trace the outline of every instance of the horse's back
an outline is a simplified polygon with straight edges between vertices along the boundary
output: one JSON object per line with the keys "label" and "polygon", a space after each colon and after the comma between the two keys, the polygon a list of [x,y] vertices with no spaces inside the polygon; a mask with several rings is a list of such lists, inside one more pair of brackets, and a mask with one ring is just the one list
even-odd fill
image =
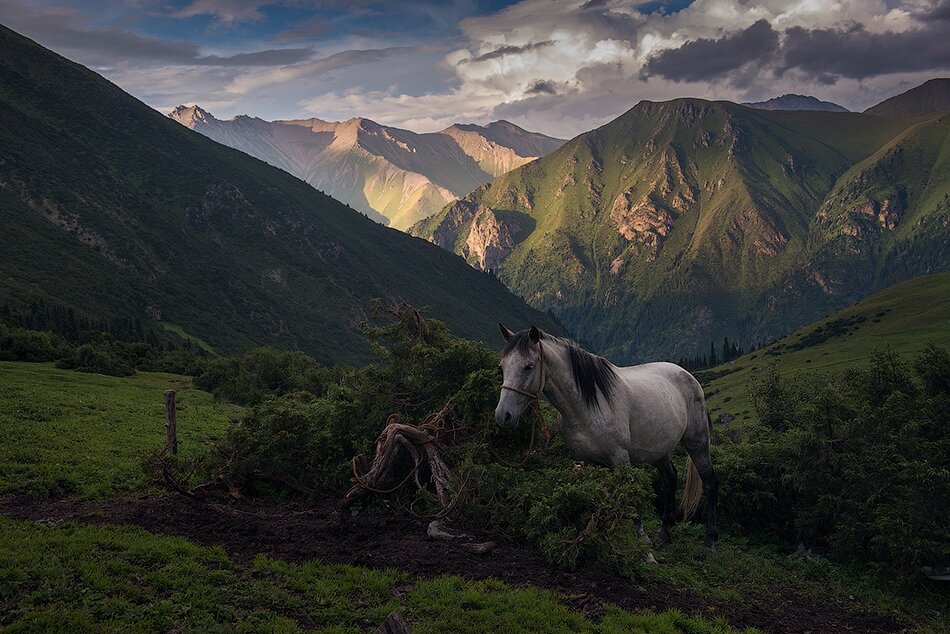
{"label": "horse's back", "polygon": [[667,454],[679,441],[697,412],[697,402],[702,403],[702,388],[689,372],[675,364],[664,362],[654,362],[620,369],[619,374],[627,388],[628,417],[632,447],[630,453],[635,462],[653,461]]}
{"label": "horse's back", "polygon": [[680,393],[684,399],[691,400],[698,399],[702,402],[703,396],[702,387],[692,374],[680,366],[669,362],[653,362],[621,368],[621,375],[630,382],[633,389],[639,389],[648,391],[673,389]]}

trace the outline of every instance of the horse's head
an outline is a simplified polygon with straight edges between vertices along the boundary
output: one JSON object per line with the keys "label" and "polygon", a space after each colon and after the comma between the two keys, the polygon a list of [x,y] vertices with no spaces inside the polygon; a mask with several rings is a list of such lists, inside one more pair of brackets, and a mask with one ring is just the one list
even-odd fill
{"label": "horse's head", "polygon": [[495,411],[497,423],[504,428],[515,428],[521,415],[531,402],[539,398],[543,388],[544,376],[544,361],[541,341],[543,334],[533,326],[529,329],[514,334],[503,325],[499,324],[502,334],[506,341],[500,365],[503,373],[503,383],[498,404]]}

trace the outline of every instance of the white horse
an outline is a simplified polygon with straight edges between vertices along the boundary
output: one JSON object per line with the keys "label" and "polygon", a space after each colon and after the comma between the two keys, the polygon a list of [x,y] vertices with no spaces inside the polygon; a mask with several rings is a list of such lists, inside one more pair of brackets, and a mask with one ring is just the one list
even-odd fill
{"label": "white horse", "polygon": [[709,453],[712,430],[702,387],[689,372],[674,364],[662,362],[625,367],[615,366],[605,359],[585,351],[572,341],[556,337],[535,328],[514,333],[499,323],[506,345],[502,354],[503,385],[495,413],[498,424],[504,428],[514,428],[528,405],[543,394],[558,411],[559,428],[573,457],[610,466],[653,463],[660,472],[662,521],[659,539],[668,543],[670,528],[676,519],[675,506],[676,469],[668,456],[682,439],[689,454],[681,514],[686,520],[695,512],[704,489],[707,495],[707,547],[714,549],[718,534],[717,509],[718,484]]}

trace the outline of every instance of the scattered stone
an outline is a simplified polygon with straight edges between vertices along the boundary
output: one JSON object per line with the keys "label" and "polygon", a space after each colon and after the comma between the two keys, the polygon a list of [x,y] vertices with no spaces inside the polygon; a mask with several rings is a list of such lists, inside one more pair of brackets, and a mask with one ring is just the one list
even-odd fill
{"label": "scattered stone", "polygon": [[431,539],[446,540],[454,540],[461,537],[465,537],[465,535],[461,533],[457,534],[450,533],[445,529],[441,520],[434,520],[428,525],[427,534]]}
{"label": "scattered stone", "polygon": [[466,551],[477,554],[485,554],[491,551],[495,548],[495,543],[490,541],[489,542],[475,543],[466,543],[461,546]]}
{"label": "scattered stone", "polygon": [[411,634],[411,629],[401,617],[396,612],[391,612],[377,630],[377,634]]}

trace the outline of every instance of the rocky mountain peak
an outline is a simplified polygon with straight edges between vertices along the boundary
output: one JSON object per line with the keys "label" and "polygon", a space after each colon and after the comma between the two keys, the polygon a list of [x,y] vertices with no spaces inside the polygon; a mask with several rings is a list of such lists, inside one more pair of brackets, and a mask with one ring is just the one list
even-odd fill
{"label": "rocky mountain peak", "polygon": [[188,127],[193,129],[197,126],[204,125],[216,120],[213,115],[196,104],[191,106],[180,105],[173,109],[168,115],[168,117]]}

